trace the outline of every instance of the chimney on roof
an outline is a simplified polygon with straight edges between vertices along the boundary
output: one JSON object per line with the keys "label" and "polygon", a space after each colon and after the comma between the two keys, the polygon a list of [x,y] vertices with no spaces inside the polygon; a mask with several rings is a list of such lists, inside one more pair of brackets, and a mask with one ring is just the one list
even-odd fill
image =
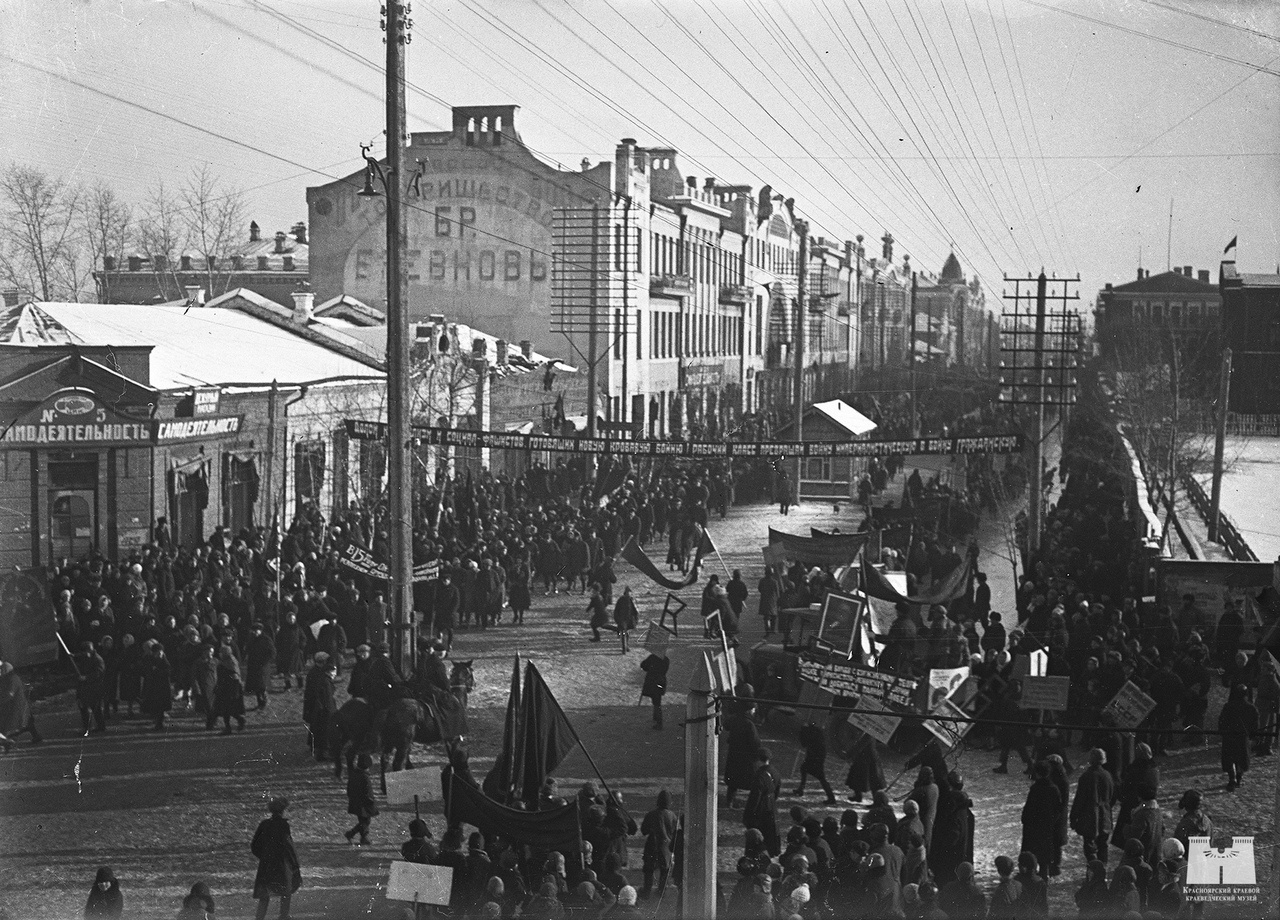
{"label": "chimney on roof", "polygon": [[294,256],[290,254],[287,254],[282,257],[283,265],[283,270],[288,271],[292,271],[295,269]]}
{"label": "chimney on roof", "polygon": [[697,178],[694,176],[688,176],[686,179],[686,184],[691,194],[697,189]]}
{"label": "chimney on roof", "polygon": [[103,260],[103,265],[104,271],[114,271],[116,268],[116,257],[109,255],[104,255]]}
{"label": "chimney on roof", "polygon": [[231,266],[232,270],[238,272],[243,270],[244,266],[243,255],[236,254],[231,256]]}
{"label": "chimney on roof", "polygon": [[1187,265],[1189,266],[1184,266],[1184,272],[1185,276],[1189,278],[1193,277],[1193,266]]}
{"label": "chimney on roof", "polygon": [[6,289],[0,294],[3,298],[3,303],[5,307],[14,307],[19,305],[22,300],[22,292],[17,289]]}
{"label": "chimney on roof", "polygon": [[256,242],[260,241],[260,229],[258,223],[250,221],[249,230],[249,242]]}
{"label": "chimney on roof", "polygon": [[581,171],[585,172],[590,170],[591,166],[591,162],[589,158],[585,157],[580,162]]}
{"label": "chimney on roof", "polygon": [[187,302],[189,306],[203,306],[206,301],[206,294],[205,290],[197,285],[184,286]]}
{"label": "chimney on roof", "polygon": [[136,272],[141,270],[141,264],[142,260],[140,256],[129,256],[127,262],[129,271]]}
{"label": "chimney on roof", "polygon": [[269,261],[267,256],[263,255],[259,255],[257,258],[257,271],[269,271]]}
{"label": "chimney on roof", "polygon": [[307,235],[307,230],[305,222],[299,221],[292,226],[291,231],[296,243],[304,245],[308,244]]}
{"label": "chimney on roof", "polygon": [[192,271],[192,261],[190,255],[182,255],[180,258],[180,271]]}
{"label": "chimney on roof", "polygon": [[487,342],[483,337],[475,336],[472,342],[472,357],[481,360],[487,359]]}
{"label": "chimney on roof", "polygon": [[509,349],[508,343],[504,340],[498,339],[496,344],[497,358],[497,364],[500,366],[507,366],[509,357],[508,349]]}
{"label": "chimney on roof", "polygon": [[882,237],[882,257],[886,264],[891,264],[893,260],[893,249],[894,239],[892,234],[886,231]]}
{"label": "chimney on roof", "polygon": [[1198,270],[1198,280],[1203,283],[1211,283],[1210,278],[1210,270]]}
{"label": "chimney on roof", "polygon": [[522,356],[526,359],[532,359],[533,351],[531,341],[527,340],[523,340],[519,343]]}
{"label": "chimney on roof", "polygon": [[165,255],[156,254],[151,260],[156,271],[165,271],[168,267],[168,261]]}
{"label": "chimney on roof", "polygon": [[294,306],[291,318],[295,323],[306,326],[314,317],[314,301],[315,295],[305,283],[292,293]]}
{"label": "chimney on roof", "polygon": [[285,243],[288,236],[282,231],[277,231],[275,235],[275,247],[274,252],[277,254],[281,254],[285,252]]}

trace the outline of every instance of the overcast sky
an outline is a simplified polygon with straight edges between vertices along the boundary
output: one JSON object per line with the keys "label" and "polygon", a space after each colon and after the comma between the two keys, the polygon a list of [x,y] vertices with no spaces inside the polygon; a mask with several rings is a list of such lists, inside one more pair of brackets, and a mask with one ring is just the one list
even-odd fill
{"label": "overcast sky", "polygon": [[[793,197],[817,235],[844,239],[864,233],[874,253],[886,228],[917,264],[938,271],[950,245],[998,298],[1004,274],[1080,274],[1086,305],[1104,283],[1130,281],[1138,265],[1165,270],[1173,202],[1172,263],[1214,270],[1227,240],[1239,235],[1238,263],[1246,270],[1275,271],[1280,257],[1280,4],[1266,0],[1216,3],[1185,0],[889,0],[417,0],[408,62],[410,130],[438,130],[448,125],[450,105],[516,103],[524,143],[547,159],[575,170],[583,158],[608,159],[620,137],[679,148],[685,174],[773,188]],[[0,22],[0,161],[34,164],[86,183],[102,179],[136,202],[161,178],[172,185],[200,163],[248,191],[249,213],[268,234],[307,217],[303,190],[359,168],[359,143],[382,139],[381,75],[366,63],[383,58],[376,0],[1,0]]]}

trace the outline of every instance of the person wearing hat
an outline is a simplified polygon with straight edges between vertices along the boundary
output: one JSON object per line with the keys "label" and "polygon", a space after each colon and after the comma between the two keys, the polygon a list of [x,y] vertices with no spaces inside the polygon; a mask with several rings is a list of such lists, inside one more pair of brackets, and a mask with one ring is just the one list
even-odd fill
{"label": "person wearing hat", "polygon": [[162,643],[152,640],[148,653],[142,660],[142,690],[140,707],[142,712],[154,718],[154,731],[165,731],[165,719],[173,704],[172,672],[170,663]]}
{"label": "person wearing hat", "polygon": [[439,851],[431,840],[432,834],[426,822],[419,818],[415,818],[409,825],[410,839],[401,845],[401,857],[406,861],[419,864],[432,864]]}
{"label": "person wearing hat", "polygon": [[1099,748],[1093,748],[1088,755],[1089,765],[1079,779],[1069,815],[1069,825],[1082,839],[1086,864],[1097,858],[1105,864],[1107,860],[1108,838],[1113,828],[1112,817],[1112,808],[1115,797],[1115,789],[1110,772],[1106,768],[1106,753]]}
{"label": "person wearing hat", "polygon": [[357,661],[352,670],[348,691],[350,696],[363,698],[376,710],[386,708],[394,699],[398,690],[402,687],[403,681],[388,657],[391,648],[388,643],[380,643],[366,654],[357,649]]}
{"label": "person wearing hat", "polygon": [[771,856],[777,856],[782,852],[776,818],[776,804],[781,791],[781,782],[770,767],[770,751],[761,746],[754,754],[755,767],[743,813],[744,826],[760,830],[765,839],[766,847]]}
{"label": "person wearing hat", "polygon": [[301,689],[304,681],[304,650],[306,646],[306,637],[304,628],[297,621],[297,615],[294,609],[287,607],[284,616],[284,621],[275,635],[276,657],[276,673],[284,678],[284,690],[290,690],[295,679]]}
{"label": "person wearing hat", "polygon": [[96,651],[92,642],[84,640],[73,660],[76,673],[76,700],[80,711],[83,735],[90,733],[92,716],[94,732],[105,732],[106,728],[103,706],[105,673],[105,664]]}
{"label": "person wearing hat", "polygon": [[335,684],[336,672],[327,653],[319,652],[314,657],[312,668],[307,673],[304,690],[302,716],[308,727],[308,739],[315,760],[319,762],[326,760],[329,723],[337,709],[335,698],[336,691]]}
{"label": "person wearing hat", "polygon": [[342,668],[342,658],[346,651],[348,641],[345,631],[337,620],[335,615],[325,621],[316,634],[316,649],[327,653],[340,675]]}
{"label": "person wearing hat", "polygon": [[422,695],[428,697],[450,693],[450,684],[448,671],[442,656],[445,649],[445,643],[437,638],[425,643],[425,653],[420,657],[414,683]]}
{"label": "person wearing hat", "polygon": [[123,916],[124,901],[117,878],[109,867],[102,867],[97,870],[94,884],[90,891],[84,912],[84,918],[119,918]]}
{"label": "person wearing hat", "polygon": [[627,654],[629,650],[629,632],[638,625],[638,612],[629,586],[625,586],[620,596],[614,606],[613,616],[616,630],[620,638],[622,654]]}
{"label": "person wearing hat", "polygon": [[268,704],[267,693],[276,656],[276,646],[261,621],[255,621],[251,628],[251,638],[248,645],[246,659],[246,692],[252,693],[256,696],[258,710],[266,708]]}
{"label": "person wearing hat", "polygon": [[291,834],[290,824],[283,815],[289,804],[287,798],[275,797],[269,803],[270,816],[258,825],[250,846],[251,852],[259,860],[254,882],[253,896],[258,902],[255,920],[265,920],[271,897],[279,898],[279,920],[289,920],[291,898],[301,885],[300,865]]}
{"label": "person wearing hat", "polygon": [[349,773],[346,790],[348,802],[348,813],[356,817],[356,824],[343,835],[351,844],[358,833],[360,846],[370,845],[369,832],[371,819],[380,813],[374,798],[370,771],[372,764],[371,755],[362,751],[357,757]]}
{"label": "person wearing hat", "polygon": [[245,730],[245,709],[243,695],[243,684],[240,674],[240,668],[231,646],[225,644],[220,646],[218,651],[216,687],[214,693],[213,706],[206,718],[206,730],[211,730],[218,718],[222,718],[224,725],[223,735],[231,734],[230,720],[235,717],[240,731]]}

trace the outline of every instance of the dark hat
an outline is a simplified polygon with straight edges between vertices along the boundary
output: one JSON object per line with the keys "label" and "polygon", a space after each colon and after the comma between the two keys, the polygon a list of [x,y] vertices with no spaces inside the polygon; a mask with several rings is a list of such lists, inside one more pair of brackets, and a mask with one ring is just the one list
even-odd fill
{"label": "dark hat", "polygon": [[289,800],[285,797],[279,796],[271,799],[269,803],[269,811],[274,815],[280,815],[289,807]]}

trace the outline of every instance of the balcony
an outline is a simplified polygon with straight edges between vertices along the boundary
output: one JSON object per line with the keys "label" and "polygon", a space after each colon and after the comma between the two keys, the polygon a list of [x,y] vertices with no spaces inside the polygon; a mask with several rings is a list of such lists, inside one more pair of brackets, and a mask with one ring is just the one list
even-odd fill
{"label": "balcony", "polygon": [[720,286],[719,299],[719,303],[727,305],[744,306],[749,303],[750,297],[750,290],[748,286],[744,285],[734,285],[726,284]]}
{"label": "balcony", "polygon": [[693,284],[691,276],[684,274],[655,274],[650,276],[650,294],[654,296],[673,297],[684,297],[691,296],[693,292]]}

